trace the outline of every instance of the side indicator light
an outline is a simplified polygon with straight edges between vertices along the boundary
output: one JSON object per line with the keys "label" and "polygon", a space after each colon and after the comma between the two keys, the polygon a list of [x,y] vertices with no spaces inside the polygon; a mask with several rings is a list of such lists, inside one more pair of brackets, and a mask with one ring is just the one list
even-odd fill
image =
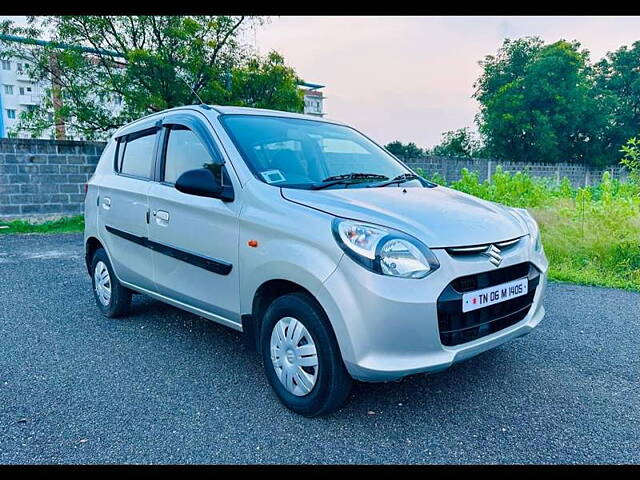
{"label": "side indicator light", "polygon": [[249,240],[248,242],[248,246],[253,248],[257,248],[258,246],[258,241],[256,240]]}

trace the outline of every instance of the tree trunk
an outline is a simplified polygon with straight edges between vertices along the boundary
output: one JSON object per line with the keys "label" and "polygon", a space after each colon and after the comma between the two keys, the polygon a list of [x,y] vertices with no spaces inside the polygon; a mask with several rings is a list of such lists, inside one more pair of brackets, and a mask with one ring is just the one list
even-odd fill
{"label": "tree trunk", "polygon": [[60,111],[63,104],[61,92],[62,88],[60,82],[59,83],[60,71],[56,54],[52,52],[50,59],[52,90],[52,99],[54,111],[55,135],[56,140],[66,140],[66,135],[64,119]]}

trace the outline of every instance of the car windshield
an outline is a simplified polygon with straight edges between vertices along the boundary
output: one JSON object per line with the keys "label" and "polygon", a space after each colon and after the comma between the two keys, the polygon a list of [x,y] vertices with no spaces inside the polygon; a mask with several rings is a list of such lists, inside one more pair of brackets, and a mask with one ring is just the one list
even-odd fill
{"label": "car windshield", "polygon": [[282,187],[311,189],[372,187],[381,186],[423,186],[421,180],[416,178],[402,164],[380,147],[350,127],[318,121],[294,118],[234,114],[221,116],[222,123],[246,162],[257,178],[266,183]]}

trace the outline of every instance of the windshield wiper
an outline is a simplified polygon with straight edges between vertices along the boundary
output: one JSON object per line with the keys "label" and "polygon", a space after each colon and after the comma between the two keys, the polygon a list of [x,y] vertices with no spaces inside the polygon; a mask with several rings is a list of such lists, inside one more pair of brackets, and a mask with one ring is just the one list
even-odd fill
{"label": "windshield wiper", "polygon": [[315,190],[323,189],[334,185],[343,184],[350,184],[357,183],[362,180],[388,180],[388,177],[384,175],[368,173],[359,173],[353,172],[353,173],[331,176],[324,179],[321,184],[313,185],[310,189]]}
{"label": "windshield wiper", "polygon": [[399,175],[388,181],[371,185],[368,187],[382,187],[397,183],[398,185],[405,182],[419,178],[418,176],[412,173],[406,173]]}

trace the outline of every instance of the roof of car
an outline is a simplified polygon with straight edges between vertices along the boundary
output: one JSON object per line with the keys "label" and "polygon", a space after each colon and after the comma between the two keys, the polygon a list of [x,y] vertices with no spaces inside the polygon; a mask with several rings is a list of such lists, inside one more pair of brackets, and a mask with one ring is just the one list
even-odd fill
{"label": "roof of car", "polygon": [[[250,107],[228,106],[208,105],[205,106],[217,111],[221,114],[237,114],[254,115],[275,116],[306,119],[310,120],[323,121],[331,123],[342,123],[331,119],[326,119],[322,117],[292,112],[269,109],[254,108]],[[196,104],[195,107],[199,107]]]}
{"label": "roof of car", "polygon": [[246,107],[210,105],[201,104],[199,105],[187,105],[173,108],[158,112],[153,113],[129,123],[121,127],[115,132],[114,136],[122,135],[132,127],[148,123],[156,117],[161,116],[169,112],[200,109],[206,111],[213,111],[223,115],[230,114],[243,115],[251,115],[274,116],[289,118],[297,118],[337,124],[344,124],[335,120],[316,116],[284,111]]}

